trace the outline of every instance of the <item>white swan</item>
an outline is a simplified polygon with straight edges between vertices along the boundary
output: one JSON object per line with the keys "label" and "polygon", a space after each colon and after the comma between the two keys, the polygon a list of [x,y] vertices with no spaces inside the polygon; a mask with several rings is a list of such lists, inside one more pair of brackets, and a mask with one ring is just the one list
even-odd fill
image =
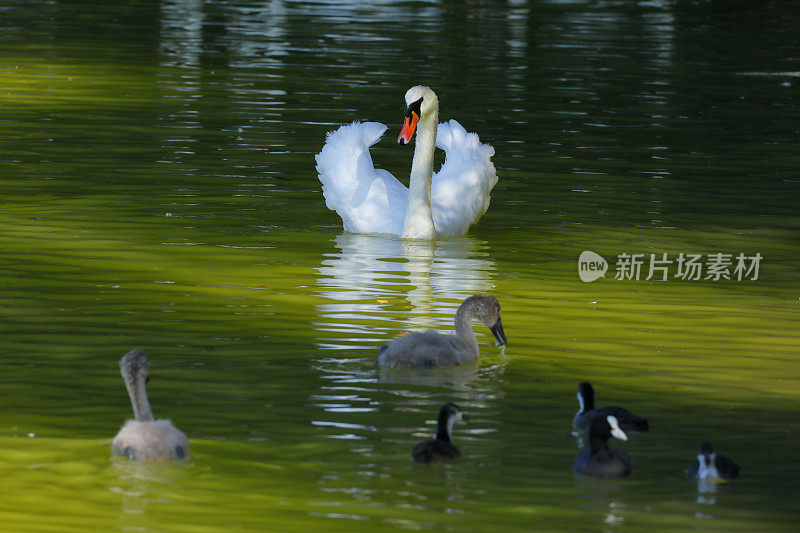
{"label": "white swan", "polygon": [[[378,122],[354,123],[329,133],[322,151],[316,155],[316,165],[327,207],[337,212],[342,219],[345,231],[356,233],[389,233],[405,238],[431,239],[464,235],[488,208],[490,192],[498,180],[491,159],[495,149],[480,142],[476,133],[468,133],[455,119],[438,125],[438,98],[429,87],[414,86],[405,95],[405,121],[398,140],[401,145],[408,143],[417,129],[416,142],[408,189],[387,171],[374,168],[368,148],[378,141],[388,127]],[[433,173],[434,147],[445,149],[445,162],[438,173]]]}

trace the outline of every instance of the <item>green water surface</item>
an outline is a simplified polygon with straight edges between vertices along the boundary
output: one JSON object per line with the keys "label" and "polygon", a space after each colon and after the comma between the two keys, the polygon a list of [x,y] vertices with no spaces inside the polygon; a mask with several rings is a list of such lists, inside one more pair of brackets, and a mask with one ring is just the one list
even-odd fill
{"label": "green water surface", "polygon": [[[118,3],[52,1],[0,2],[0,495],[0,524],[3,531],[373,531],[401,529],[459,531],[797,531],[798,509],[800,246],[799,240],[800,10],[795,2],[626,1],[456,2],[129,1]],[[466,237],[426,244],[343,232],[338,216],[326,209],[313,163],[328,131],[357,119],[384,121],[390,130],[372,152],[376,165],[406,179],[412,152],[395,144],[405,89],[421,82],[438,91],[442,119],[455,118],[494,147],[498,180],[488,212]],[[446,369],[380,369],[372,365],[379,346],[400,334],[429,327],[447,331],[460,300],[478,291],[498,296],[509,345],[502,351],[476,321],[482,355],[477,365]],[[110,455],[110,440],[132,411],[116,363],[134,346],[151,357],[150,398],[156,417],[169,417],[190,438],[193,457],[178,464],[136,464]],[[612,443],[632,456],[633,474],[622,481],[586,479],[570,470],[581,444],[571,432],[577,383],[592,380],[601,404],[622,404],[650,419],[650,432]],[[667,253],[762,256],[758,278],[681,280],[673,263],[667,281],[614,279],[618,255]],[[436,411],[446,400],[460,404],[470,419],[452,437],[464,456],[452,464],[415,466],[408,455],[414,443],[433,434]],[[684,474],[705,439],[742,466],[741,477],[728,484],[699,485]],[[610,263],[605,278],[586,284],[578,278],[578,255],[589,249]]]}

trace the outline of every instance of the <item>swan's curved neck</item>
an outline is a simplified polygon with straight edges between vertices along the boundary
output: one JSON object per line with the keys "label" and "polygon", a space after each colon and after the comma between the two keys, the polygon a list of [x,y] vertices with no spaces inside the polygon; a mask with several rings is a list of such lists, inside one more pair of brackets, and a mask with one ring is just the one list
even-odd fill
{"label": "swan's curved neck", "polygon": [[456,336],[466,343],[471,348],[477,360],[479,352],[479,348],[476,336],[472,328],[471,321],[473,314],[473,309],[474,303],[472,299],[469,299],[460,305],[456,313],[454,323]]}
{"label": "swan's curved neck", "polygon": [[431,207],[431,184],[433,169],[433,161],[438,123],[438,104],[432,112],[420,119],[417,128],[414,156],[411,170],[408,201],[403,225],[402,238],[423,239],[433,240],[436,236]]}
{"label": "swan's curved neck", "polygon": [[125,381],[126,387],[128,391],[134,413],[135,420],[143,422],[154,421],[154,419],[147,395],[144,380],[134,376],[126,376]]}

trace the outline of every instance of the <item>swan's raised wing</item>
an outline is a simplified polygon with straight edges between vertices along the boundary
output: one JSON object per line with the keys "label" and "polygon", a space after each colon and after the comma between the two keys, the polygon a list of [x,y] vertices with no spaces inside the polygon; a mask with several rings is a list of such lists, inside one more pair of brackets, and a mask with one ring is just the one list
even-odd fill
{"label": "swan's raised wing", "polygon": [[378,141],[387,128],[384,124],[373,122],[361,123],[355,122],[328,134],[326,142],[321,152],[315,156],[317,169],[327,207],[337,212],[342,219],[345,231],[357,233],[386,233],[397,234],[401,233],[408,193],[407,188],[385,170],[375,169],[368,148]]}
{"label": "swan's raised wing", "polygon": [[445,162],[439,172],[434,175],[432,181],[432,207],[434,222],[438,234],[444,236],[456,236],[465,234],[470,226],[476,222],[488,209],[491,191],[498,179],[491,158],[495,153],[492,146],[480,142],[477,134],[467,132],[455,119],[438,125],[436,146],[446,151]]}

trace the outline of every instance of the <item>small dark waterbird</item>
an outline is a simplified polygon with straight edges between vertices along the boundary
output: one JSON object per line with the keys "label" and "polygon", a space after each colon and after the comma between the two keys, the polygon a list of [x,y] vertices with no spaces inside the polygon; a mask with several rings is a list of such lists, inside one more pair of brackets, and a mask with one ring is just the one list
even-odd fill
{"label": "small dark waterbird", "polygon": [[134,420],[128,420],[113,439],[112,450],[114,454],[125,456],[132,460],[143,461],[164,461],[188,458],[190,454],[189,443],[184,433],[172,425],[171,421],[166,419],[155,420],[147,397],[145,385],[149,379],[150,365],[146,354],[143,350],[133,349],[123,356],[119,363],[122,376],[129,394],[134,414]]}
{"label": "small dark waterbird", "polygon": [[740,467],[725,456],[715,453],[710,443],[703,443],[700,447],[696,460],[690,468],[688,472],[688,477],[696,479],[704,479],[715,478],[726,479],[738,477]]}
{"label": "small dark waterbird", "polygon": [[411,452],[412,457],[416,462],[425,463],[437,461],[446,461],[455,459],[461,456],[461,452],[451,443],[451,433],[455,421],[465,421],[465,418],[459,406],[452,403],[448,403],[443,405],[439,412],[437,422],[437,433],[435,438],[421,442],[415,445]]}
{"label": "small dark waterbird", "polygon": [[583,450],[577,457],[574,463],[574,471],[586,475],[603,478],[618,478],[628,476],[631,472],[631,464],[629,456],[623,451],[610,449],[607,441],[611,436],[624,441],[628,440],[627,436],[621,428],[615,416],[608,415],[596,418],[589,427],[589,448]]}
{"label": "small dark waterbird", "polygon": [[595,397],[594,390],[591,384],[586,381],[578,385],[577,397],[579,404],[579,409],[573,420],[573,428],[580,430],[588,428],[595,419],[602,418],[612,415],[617,419],[621,427],[627,431],[646,432],[649,426],[647,418],[638,417],[626,409],[616,406],[611,406],[595,407]]}
{"label": "small dark waterbird", "polygon": [[448,366],[474,363],[480,355],[478,342],[471,325],[471,319],[475,316],[491,329],[499,347],[507,343],[501,320],[501,311],[499,302],[494,296],[484,295],[473,295],[463,300],[455,315],[455,334],[443,334],[431,329],[424,332],[411,333],[393,340],[381,347],[376,360],[376,364],[392,367],[419,367]]}

